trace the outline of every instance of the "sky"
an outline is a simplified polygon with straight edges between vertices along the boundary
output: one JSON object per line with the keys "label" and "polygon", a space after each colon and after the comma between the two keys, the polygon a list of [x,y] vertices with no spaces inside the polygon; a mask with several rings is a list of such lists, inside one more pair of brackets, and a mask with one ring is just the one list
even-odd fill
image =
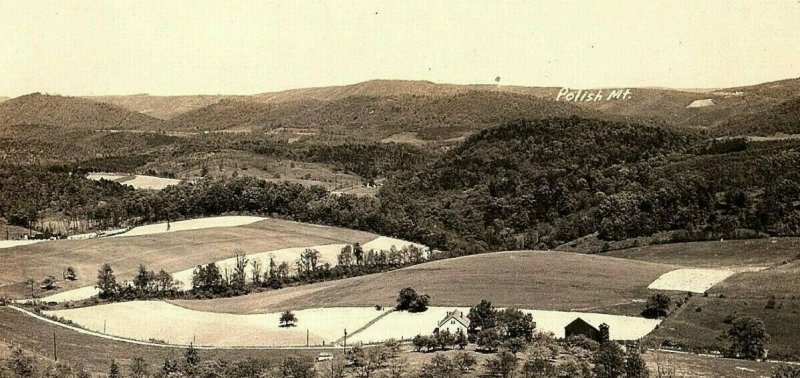
{"label": "sky", "polygon": [[149,94],[160,95],[217,94],[251,94],[295,88],[351,84],[372,79],[426,80],[439,83],[476,84],[499,83],[503,85],[544,86],[579,88],[630,87],[720,88],[800,77],[800,0],[770,1],[312,1],[107,1],[34,1],[0,0],[0,96],[16,96],[33,92],[69,95]]}

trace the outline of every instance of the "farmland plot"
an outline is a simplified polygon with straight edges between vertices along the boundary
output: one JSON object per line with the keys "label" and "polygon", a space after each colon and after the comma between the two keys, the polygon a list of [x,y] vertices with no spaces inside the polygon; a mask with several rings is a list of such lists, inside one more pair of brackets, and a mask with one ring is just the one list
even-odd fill
{"label": "farmland plot", "polygon": [[194,311],[160,301],[134,301],[73,309],[44,312],[51,316],[63,317],[89,330],[114,336],[142,341],[157,340],[172,344],[186,345],[193,343],[200,346],[240,347],[265,346],[304,346],[308,337],[309,345],[329,345],[342,336],[344,329],[357,329],[383,313],[372,308],[325,308],[302,310],[294,312],[298,320],[295,327],[280,327],[280,313],[274,313],[243,315]]}
{"label": "farmland plot", "polygon": [[692,268],[680,269],[668,272],[662,275],[648,286],[649,289],[660,290],[669,290],[689,292],[702,293],[719,283],[737,272],[733,270],[705,269]]}
{"label": "farmland plot", "polygon": [[[551,332],[557,337],[564,337],[564,327],[578,317],[592,324],[598,325],[604,323],[609,325],[610,339],[615,340],[635,340],[643,337],[654,330],[661,320],[648,319],[636,317],[580,312],[529,310],[522,309],[523,312],[531,314],[537,330],[547,332]],[[371,343],[383,341],[390,338],[401,339],[410,339],[417,335],[430,335],[437,326],[438,322],[443,319],[448,311],[457,310],[468,313],[469,307],[430,307],[427,311],[419,313],[399,312],[393,312],[382,318],[367,328],[347,339],[354,342]]]}

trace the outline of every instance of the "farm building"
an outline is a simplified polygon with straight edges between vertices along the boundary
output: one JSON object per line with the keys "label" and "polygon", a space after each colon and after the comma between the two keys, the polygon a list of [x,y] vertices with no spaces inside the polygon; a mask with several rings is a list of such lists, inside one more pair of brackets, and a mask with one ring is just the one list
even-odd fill
{"label": "farm building", "polygon": [[463,311],[454,310],[448,312],[444,319],[439,322],[435,332],[442,331],[447,331],[450,333],[455,334],[460,331],[466,334],[470,323],[470,320],[464,316]]}
{"label": "farm building", "polygon": [[571,336],[576,336],[581,335],[593,340],[600,342],[604,339],[608,340],[609,330],[609,326],[604,323],[600,324],[597,326],[593,325],[579,317],[567,325],[565,327],[565,338],[569,338]]}

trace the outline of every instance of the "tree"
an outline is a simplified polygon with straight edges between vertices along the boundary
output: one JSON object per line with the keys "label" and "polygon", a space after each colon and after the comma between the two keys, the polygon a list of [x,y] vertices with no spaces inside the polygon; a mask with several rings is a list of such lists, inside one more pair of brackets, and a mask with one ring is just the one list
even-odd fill
{"label": "tree", "polygon": [[461,374],[465,374],[468,371],[474,368],[477,363],[476,358],[471,354],[467,352],[461,351],[452,356],[452,362],[453,364]]}
{"label": "tree", "polygon": [[31,296],[31,298],[34,298],[35,292],[34,293],[36,281],[34,279],[30,278],[29,278],[24,282],[25,286],[30,288]]}
{"label": "tree", "polygon": [[35,358],[24,352],[21,347],[17,346],[12,349],[7,361],[6,362],[8,369],[21,377],[33,377],[36,371],[37,364]]}
{"label": "tree", "polygon": [[764,358],[766,355],[766,345],[769,341],[770,337],[766,332],[765,326],[762,320],[758,318],[749,316],[744,316],[733,320],[730,327],[724,335],[729,343],[729,347],[726,353],[727,357],[754,359]]}
{"label": "tree", "polygon": [[646,363],[638,349],[632,347],[628,349],[626,357],[626,369],[625,367],[626,374],[626,378],[649,378],[649,371],[647,368]]}
{"label": "tree", "polygon": [[426,310],[429,303],[430,297],[426,294],[417,294],[415,290],[409,287],[408,287],[401,290],[398,295],[396,308],[398,311],[402,311],[406,310],[410,312],[422,312]]}
{"label": "tree", "polygon": [[109,264],[105,262],[98,272],[97,281],[95,286],[100,292],[99,294],[100,298],[113,298],[119,293],[119,286],[117,283],[113,270]]}
{"label": "tree", "polygon": [[354,369],[355,375],[362,378],[368,378],[386,362],[386,347],[382,345],[367,350],[356,345],[347,352],[347,357],[350,361]]}
{"label": "tree", "polygon": [[280,319],[281,327],[287,327],[294,326],[297,321],[297,317],[291,311],[287,310],[281,314]]}
{"label": "tree", "polygon": [[532,315],[524,313],[521,310],[513,308],[508,308],[508,309],[497,311],[496,317],[497,325],[505,330],[505,338],[520,338],[527,342],[532,341],[534,331],[536,326],[532,319]]}
{"label": "tree", "polygon": [[459,328],[455,335],[454,344],[458,346],[460,349],[464,349],[468,344],[468,340],[463,330]]}
{"label": "tree", "polygon": [[197,349],[194,348],[192,344],[190,344],[189,348],[185,350],[184,358],[186,366],[191,367],[196,367],[200,361],[200,360]]}
{"label": "tree", "polygon": [[133,280],[134,287],[141,292],[149,292],[153,283],[154,283],[156,275],[153,271],[148,271],[144,265],[140,264],[138,268],[137,274]]}
{"label": "tree", "polygon": [[262,271],[262,263],[260,259],[253,259],[251,262],[251,275],[252,283],[255,285],[260,285],[261,283]]}
{"label": "tree", "polygon": [[68,266],[63,273],[63,279],[69,280],[72,281],[76,280],[77,278],[74,268],[70,266]]}
{"label": "tree", "polygon": [[249,261],[245,254],[240,254],[236,253],[234,270],[229,283],[231,287],[235,292],[240,293],[244,292],[246,288],[246,269],[248,265]]}
{"label": "tree", "polygon": [[800,378],[800,366],[780,365],[775,371],[772,376],[772,378]]}
{"label": "tree", "polygon": [[555,365],[546,359],[540,356],[535,356],[526,361],[523,366],[523,372],[526,378],[538,378],[551,377],[555,376]]}
{"label": "tree", "polygon": [[41,287],[46,290],[52,290],[56,288],[57,288],[57,281],[54,275],[48,275],[42,282],[42,283]]}
{"label": "tree", "polygon": [[309,357],[290,356],[282,360],[281,369],[282,377],[291,378],[312,378],[316,376],[313,359]]}
{"label": "tree", "polygon": [[490,358],[484,363],[486,370],[486,375],[490,377],[495,377],[508,378],[513,377],[513,375],[518,363],[517,358],[514,354],[505,351],[500,353],[495,357]]}
{"label": "tree", "polygon": [[617,342],[607,342],[601,344],[599,349],[594,355],[592,359],[594,366],[593,371],[597,378],[617,378],[625,374],[625,356],[624,352]]}
{"label": "tree", "polygon": [[488,329],[484,329],[479,332],[476,339],[476,342],[478,349],[493,352],[497,350],[501,343],[502,339],[498,332],[496,328],[490,328]]}
{"label": "tree", "polygon": [[524,338],[518,337],[507,338],[502,344],[502,347],[510,352],[514,354],[524,351],[527,347],[527,343]]}
{"label": "tree", "polygon": [[340,252],[337,257],[337,261],[339,266],[346,267],[350,267],[353,263],[355,258],[353,254],[353,247],[350,245],[345,245]]}
{"label": "tree", "polygon": [[449,359],[445,355],[438,353],[429,361],[422,365],[419,375],[420,378],[456,378],[460,377],[461,373],[457,366]]}
{"label": "tree", "polygon": [[145,360],[141,357],[137,357],[133,359],[130,368],[130,373],[131,377],[136,378],[143,378],[147,376],[148,370],[148,366]]}
{"label": "tree", "polygon": [[483,300],[476,306],[471,308],[467,316],[470,321],[468,332],[474,332],[478,330],[486,329],[495,327],[496,323],[496,312],[490,301]]}
{"label": "tree", "polygon": [[109,371],[108,378],[121,378],[120,370],[119,367],[114,360],[112,360],[110,366]]}
{"label": "tree", "polygon": [[647,299],[645,311],[643,309],[642,316],[650,318],[666,317],[669,313],[671,302],[671,297],[661,293],[657,293],[652,295]]}

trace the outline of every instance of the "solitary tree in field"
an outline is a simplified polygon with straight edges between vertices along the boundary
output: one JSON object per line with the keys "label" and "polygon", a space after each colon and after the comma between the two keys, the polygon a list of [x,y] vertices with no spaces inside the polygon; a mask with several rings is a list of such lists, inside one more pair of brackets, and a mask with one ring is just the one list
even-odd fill
{"label": "solitary tree in field", "polygon": [[762,320],[758,318],[749,316],[744,316],[733,320],[730,327],[725,336],[730,344],[726,354],[728,357],[754,359],[764,358],[766,355],[766,343],[769,341],[770,337],[766,332],[765,326]]}
{"label": "solitary tree in field", "polygon": [[647,300],[645,309],[642,313],[643,316],[650,318],[666,317],[669,313],[669,309],[671,304],[671,298],[663,293],[658,293],[650,296]]}
{"label": "solitary tree in field", "polygon": [[430,297],[426,294],[417,294],[415,290],[409,287],[401,290],[398,296],[396,309],[400,311],[406,310],[410,312],[422,312],[426,310],[429,303]]}
{"label": "solitary tree in field", "polygon": [[109,298],[113,297],[117,294],[119,287],[116,280],[113,270],[109,264],[105,263],[98,272],[98,278],[95,286],[100,292],[100,298]]}
{"label": "solitary tree in field", "polygon": [[63,274],[63,278],[67,280],[73,281],[77,279],[77,277],[74,268],[70,266],[68,266],[65,270]]}
{"label": "solitary tree in field", "polygon": [[291,311],[287,310],[281,314],[280,319],[281,327],[285,327],[294,326],[297,321],[297,318]]}

